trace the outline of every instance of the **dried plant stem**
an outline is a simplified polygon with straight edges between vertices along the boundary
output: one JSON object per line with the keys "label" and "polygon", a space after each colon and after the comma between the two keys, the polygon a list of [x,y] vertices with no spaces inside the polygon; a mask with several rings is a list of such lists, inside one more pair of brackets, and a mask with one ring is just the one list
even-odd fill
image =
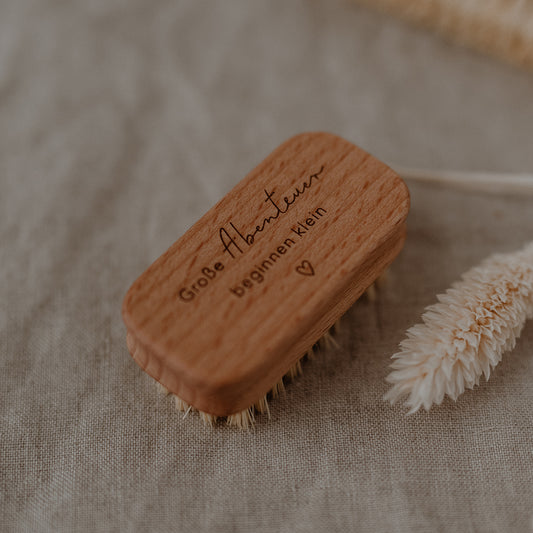
{"label": "dried plant stem", "polygon": [[533,174],[521,173],[499,173],[435,170],[408,168],[403,168],[400,166],[392,166],[405,180],[414,181],[428,182],[440,184],[451,185],[461,189],[500,194],[533,194]]}

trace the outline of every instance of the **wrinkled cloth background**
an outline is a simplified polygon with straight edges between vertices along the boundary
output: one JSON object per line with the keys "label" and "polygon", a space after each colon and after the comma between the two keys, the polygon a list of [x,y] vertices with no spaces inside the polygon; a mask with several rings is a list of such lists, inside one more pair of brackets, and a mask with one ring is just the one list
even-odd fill
{"label": "wrinkled cloth background", "polygon": [[447,43],[431,34],[342,1],[90,1],[20,0],[0,3],[0,531],[201,531],[224,532],[393,531],[488,532],[531,531],[533,524],[533,323],[528,323],[515,350],[506,356],[488,382],[441,406],[412,416],[383,402],[390,359],[408,328],[460,274],[491,253],[515,250],[533,238],[533,197],[497,196],[411,183],[412,204],[407,242],[376,302],[360,299],[343,319],[338,348],[329,350],[304,366],[304,375],[287,388],[286,398],[271,403],[271,421],[261,416],[253,432],[204,427],[196,415],[183,420],[128,355],[120,312],[123,295],[136,277],[226,192],[283,140],[304,130],[326,130],[343,136],[390,164],[465,170],[533,171],[533,75]]}

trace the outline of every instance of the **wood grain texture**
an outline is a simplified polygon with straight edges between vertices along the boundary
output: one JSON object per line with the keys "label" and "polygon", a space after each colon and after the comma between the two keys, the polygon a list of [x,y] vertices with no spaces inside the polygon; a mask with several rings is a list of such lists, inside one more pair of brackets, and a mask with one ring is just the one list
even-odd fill
{"label": "wood grain texture", "polygon": [[201,411],[223,416],[245,409],[264,394],[312,344],[316,342],[382,272],[400,251],[405,238],[405,221],[409,207],[409,196],[406,186],[394,171],[351,143],[328,133],[304,133],[288,140],[274,151],[146,270],[134,283],[124,299],[123,317],[128,330],[128,345],[138,364],[165,387]]}

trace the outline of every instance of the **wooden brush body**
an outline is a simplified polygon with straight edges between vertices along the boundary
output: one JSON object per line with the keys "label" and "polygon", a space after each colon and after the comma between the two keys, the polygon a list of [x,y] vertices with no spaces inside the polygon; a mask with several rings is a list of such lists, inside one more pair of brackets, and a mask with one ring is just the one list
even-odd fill
{"label": "wooden brush body", "polygon": [[410,197],[405,184],[393,170],[349,142],[328,133],[305,133],[287,140],[253,170],[144,272],[133,284],[124,300],[123,315],[128,331],[128,345],[138,364],[168,390],[199,410],[219,416],[225,416],[245,409],[267,393],[297,360],[326,332],[393,260],[403,246]]}

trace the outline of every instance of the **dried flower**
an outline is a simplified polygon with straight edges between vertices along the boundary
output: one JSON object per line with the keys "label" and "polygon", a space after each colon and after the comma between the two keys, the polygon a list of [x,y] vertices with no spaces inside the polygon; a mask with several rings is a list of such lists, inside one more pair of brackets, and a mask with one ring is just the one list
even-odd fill
{"label": "dried flower", "polygon": [[498,254],[490,257],[463,275],[461,281],[455,283],[445,294],[437,296],[439,302],[427,308],[422,317],[423,322],[407,330],[407,337],[400,345],[401,351],[393,355],[392,371],[386,380],[394,385],[384,397],[393,403],[405,395],[409,395],[405,403],[410,408],[409,415],[422,407],[428,411],[432,404],[440,404],[446,394],[455,400],[467,388],[474,388],[483,373],[488,380],[491,370],[500,362],[503,352],[513,349],[527,318],[533,318],[533,241],[520,251],[509,254]]}

